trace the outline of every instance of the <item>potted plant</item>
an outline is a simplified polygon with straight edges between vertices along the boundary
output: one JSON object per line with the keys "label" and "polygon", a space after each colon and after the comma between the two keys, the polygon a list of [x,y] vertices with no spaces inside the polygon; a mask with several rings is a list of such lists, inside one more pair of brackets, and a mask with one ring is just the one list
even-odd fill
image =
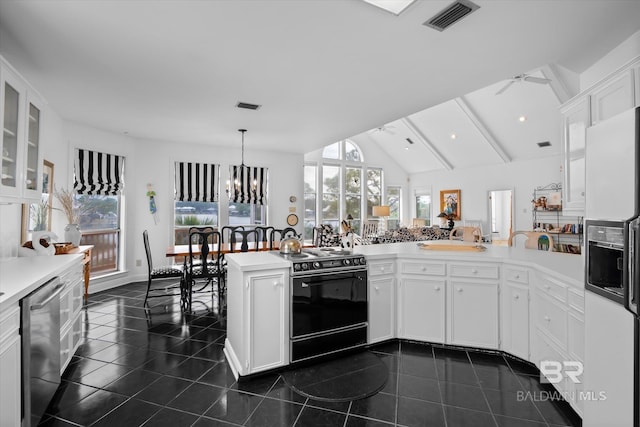
{"label": "potted plant", "polygon": [[65,241],[69,242],[75,247],[79,246],[82,235],[79,227],[80,211],[74,200],[73,192],[65,189],[59,189],[55,188],[54,195],[63,208],[57,210],[62,210],[65,215],[67,220],[67,224],[65,227],[65,233],[64,235]]}

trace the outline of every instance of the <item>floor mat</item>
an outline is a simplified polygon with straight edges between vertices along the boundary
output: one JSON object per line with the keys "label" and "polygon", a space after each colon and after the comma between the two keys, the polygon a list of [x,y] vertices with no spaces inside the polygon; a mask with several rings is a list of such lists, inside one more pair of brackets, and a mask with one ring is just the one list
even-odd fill
{"label": "floor mat", "polygon": [[379,357],[369,351],[365,351],[328,360],[321,361],[312,365],[307,365],[287,370],[281,374],[286,382],[295,392],[316,400],[337,402],[361,399],[373,395],[384,387],[388,378],[388,368]]}

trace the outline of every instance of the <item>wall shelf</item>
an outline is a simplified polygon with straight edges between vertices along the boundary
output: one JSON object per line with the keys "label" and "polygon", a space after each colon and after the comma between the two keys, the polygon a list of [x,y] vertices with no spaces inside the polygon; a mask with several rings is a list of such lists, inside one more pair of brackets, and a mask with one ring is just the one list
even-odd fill
{"label": "wall shelf", "polygon": [[532,210],[532,227],[533,231],[543,231],[551,234],[554,238],[554,251],[561,252],[579,254],[582,252],[583,240],[583,217],[574,215],[564,215],[562,211],[562,187],[560,183],[554,183],[544,186],[538,187],[533,191]]}

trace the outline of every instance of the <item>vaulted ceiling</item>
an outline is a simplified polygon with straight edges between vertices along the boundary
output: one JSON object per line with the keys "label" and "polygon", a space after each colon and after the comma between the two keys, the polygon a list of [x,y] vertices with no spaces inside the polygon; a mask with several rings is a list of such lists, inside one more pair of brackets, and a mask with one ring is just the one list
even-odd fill
{"label": "vaulted ceiling", "polygon": [[[551,85],[515,84],[500,96],[494,95],[509,77],[525,72],[542,73],[547,63],[578,74],[640,28],[640,0],[541,1],[537,0],[475,0],[481,8],[441,33],[421,24],[450,4],[450,0],[417,1],[398,17],[359,0],[216,0],[80,1],[0,0],[0,53],[34,85],[62,118],[144,139],[202,143],[238,147],[238,128],[248,128],[246,147],[305,153],[344,138],[374,141],[395,154],[405,135],[415,141],[400,162],[409,171],[459,167],[524,158],[559,149],[559,131],[549,117],[560,103]],[[258,111],[236,109],[238,101],[262,104]],[[534,143],[551,140],[552,146],[540,150]],[[384,126],[397,134],[369,130]],[[520,114],[529,117],[523,124],[516,120]],[[514,108],[518,96],[520,108]]]}

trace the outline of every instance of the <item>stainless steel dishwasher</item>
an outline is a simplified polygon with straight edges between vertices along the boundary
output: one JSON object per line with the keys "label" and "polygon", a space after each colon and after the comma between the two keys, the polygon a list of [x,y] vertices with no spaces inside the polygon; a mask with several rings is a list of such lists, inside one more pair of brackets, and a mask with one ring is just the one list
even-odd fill
{"label": "stainless steel dishwasher", "polygon": [[56,276],[21,300],[22,365],[23,403],[23,427],[36,426],[61,382],[60,368],[60,302],[59,295],[64,286]]}

